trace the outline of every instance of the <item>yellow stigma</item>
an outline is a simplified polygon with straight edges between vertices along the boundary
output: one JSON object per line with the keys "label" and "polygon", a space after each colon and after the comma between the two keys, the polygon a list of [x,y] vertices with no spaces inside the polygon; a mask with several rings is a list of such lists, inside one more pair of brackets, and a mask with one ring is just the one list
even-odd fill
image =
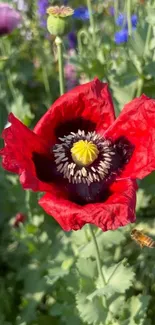
{"label": "yellow stigma", "polygon": [[96,145],[93,142],[85,140],[81,140],[73,144],[73,146],[71,149],[72,159],[73,157],[74,162],[78,164],[79,165],[84,166],[88,166],[94,162],[98,156],[99,152]]}

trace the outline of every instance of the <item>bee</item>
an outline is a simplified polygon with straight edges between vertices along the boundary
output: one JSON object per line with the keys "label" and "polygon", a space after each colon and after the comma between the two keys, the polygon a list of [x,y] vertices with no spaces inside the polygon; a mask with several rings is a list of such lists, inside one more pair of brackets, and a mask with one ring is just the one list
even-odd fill
{"label": "bee", "polygon": [[155,246],[155,241],[150,237],[144,234],[143,232],[136,229],[133,229],[131,232],[131,238],[137,242],[140,246],[142,249],[145,246],[150,248],[154,248]]}

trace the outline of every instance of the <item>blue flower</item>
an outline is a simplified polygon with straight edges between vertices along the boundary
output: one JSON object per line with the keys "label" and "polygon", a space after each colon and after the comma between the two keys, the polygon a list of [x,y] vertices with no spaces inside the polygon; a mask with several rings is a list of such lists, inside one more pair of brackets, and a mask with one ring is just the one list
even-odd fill
{"label": "blue flower", "polygon": [[49,4],[48,0],[38,0],[38,4],[37,2],[38,8],[38,13],[40,17],[40,22],[42,27],[45,27],[46,25],[46,21],[45,17],[47,8],[48,8]]}
{"label": "blue flower", "polygon": [[[120,13],[116,20],[116,25],[117,25],[123,28],[119,31],[115,33],[114,38],[116,44],[119,44],[127,42],[128,40],[129,35],[128,34],[128,25],[126,16],[122,13]],[[133,14],[131,17],[132,30],[135,30],[137,25],[138,19],[136,14]]]}
{"label": "blue flower", "polygon": [[115,33],[114,39],[116,44],[119,44],[124,43],[128,41],[128,31],[127,29],[123,29]]}
{"label": "blue flower", "polygon": [[40,16],[44,16],[46,13],[47,7],[48,9],[49,4],[48,0],[38,0],[38,12]]}
{"label": "blue flower", "polygon": [[81,6],[82,7],[75,8],[74,11],[73,18],[83,20],[88,20],[89,18],[89,12],[87,7]]}
{"label": "blue flower", "polygon": [[77,44],[77,38],[75,32],[70,32],[68,35],[69,48],[72,49],[76,48]]}
{"label": "blue flower", "polygon": [[111,6],[109,9],[109,12],[111,16],[114,16],[115,12],[114,7]]}
{"label": "blue flower", "polygon": [[135,14],[134,13],[131,17],[131,21],[133,29],[134,28],[136,28],[138,21],[137,15]]}
{"label": "blue flower", "polygon": [[121,27],[126,24],[127,18],[126,20],[126,16],[122,13],[120,13],[117,18],[116,21],[116,25]]}
{"label": "blue flower", "polygon": [[[127,28],[127,19],[126,15],[125,15],[122,13],[120,13],[117,18],[116,21],[116,25],[118,26]],[[136,13],[135,15],[134,13],[131,17],[131,19],[132,27],[136,27],[138,20]]]}

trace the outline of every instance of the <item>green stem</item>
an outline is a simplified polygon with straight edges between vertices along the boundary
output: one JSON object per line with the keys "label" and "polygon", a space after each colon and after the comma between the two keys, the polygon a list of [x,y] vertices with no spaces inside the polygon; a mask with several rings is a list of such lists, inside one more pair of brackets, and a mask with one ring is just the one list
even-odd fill
{"label": "green stem", "polygon": [[63,55],[62,40],[61,38],[57,36],[55,40],[55,43],[57,47],[58,53],[58,57],[59,73],[59,81],[60,91],[60,95],[63,95],[65,91],[64,82],[64,74],[63,59]]}
{"label": "green stem", "polygon": [[137,97],[141,96],[143,87],[143,84],[144,82],[142,78],[138,80],[138,82],[136,96]]}
{"label": "green stem", "polygon": [[51,97],[50,87],[48,77],[47,70],[46,66],[43,65],[42,71],[43,75],[43,78],[45,90],[48,96]]}
{"label": "green stem", "polygon": [[118,6],[119,8],[118,4],[118,0],[114,0],[114,10],[115,22],[118,16]]}
{"label": "green stem", "polygon": [[30,190],[26,190],[25,193],[25,204],[27,212],[27,216],[28,216],[30,223],[32,219],[32,214],[31,210],[30,201],[31,191]]}
{"label": "green stem", "polygon": [[131,16],[131,0],[127,0],[127,17],[128,29],[128,33],[130,37],[132,33],[132,29]]}
{"label": "green stem", "polygon": [[144,50],[144,57],[146,55],[149,49],[149,45],[151,37],[151,35],[152,27],[150,23],[148,26],[148,28],[146,38]]}
{"label": "green stem", "polygon": [[95,43],[95,38],[96,40],[95,31],[95,24],[93,14],[91,0],[87,0],[87,5],[89,13],[90,21],[90,25],[92,32],[92,39],[94,45]]}
{"label": "green stem", "polygon": [[103,284],[104,287],[106,285],[106,281],[102,271],[102,268],[100,256],[98,245],[93,229],[91,225],[89,223],[88,227],[89,225],[89,230],[91,234],[94,245],[95,250],[96,254],[96,260],[97,264],[98,272],[102,280]]}
{"label": "green stem", "polygon": [[80,55],[81,53],[82,55],[83,50],[82,39],[85,39],[83,38],[87,39],[88,42],[92,40],[89,39],[89,37],[88,33],[84,30],[80,30],[77,34],[78,49]]}
{"label": "green stem", "polygon": [[[16,101],[16,91],[13,84],[12,79],[11,73],[9,69],[7,68],[6,67],[5,75],[7,79],[8,86],[10,90],[10,92],[12,96],[14,101]],[[5,57],[9,57],[8,53],[7,52],[5,44],[2,40],[0,44],[2,55]]]}

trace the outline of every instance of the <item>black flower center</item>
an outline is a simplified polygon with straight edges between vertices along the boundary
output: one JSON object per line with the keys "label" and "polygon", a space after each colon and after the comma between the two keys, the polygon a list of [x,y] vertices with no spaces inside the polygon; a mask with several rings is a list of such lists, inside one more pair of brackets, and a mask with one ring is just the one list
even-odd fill
{"label": "black flower center", "polygon": [[89,203],[100,202],[104,201],[109,195],[110,184],[115,180],[131,157],[134,148],[131,144],[125,137],[121,137],[114,141],[105,138],[93,131],[86,132],[83,130],[78,130],[76,133],[72,132],[65,136],[58,138],[58,143],[51,148],[51,158],[41,156],[36,153],[33,154],[33,160],[35,165],[38,178],[42,181],[49,183],[54,182],[59,186],[63,186],[68,193],[69,199],[81,205]]}
{"label": "black flower center", "polygon": [[[54,154],[57,171],[61,174],[63,178],[68,179],[69,183],[76,184],[87,184],[89,187],[91,183],[95,182],[99,182],[106,179],[110,175],[115,157],[117,154],[115,149],[110,140],[103,139],[100,135],[95,132],[88,132],[86,135],[85,132],[80,130],[76,133],[72,132],[68,135],[63,137],[64,138],[59,138],[60,142],[59,144],[56,144],[52,150]],[[117,158],[117,164],[118,162],[118,156]]]}

